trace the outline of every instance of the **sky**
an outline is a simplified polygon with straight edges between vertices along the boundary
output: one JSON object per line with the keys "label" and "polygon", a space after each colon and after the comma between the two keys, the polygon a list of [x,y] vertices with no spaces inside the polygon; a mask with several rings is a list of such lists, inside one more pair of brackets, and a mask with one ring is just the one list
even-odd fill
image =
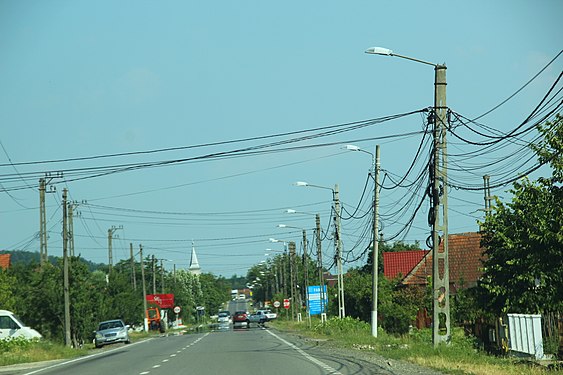
{"label": "sky", "polygon": [[[434,105],[434,67],[397,57],[365,54],[367,47],[387,47],[397,54],[447,66],[447,102],[455,136],[448,134],[449,233],[476,232],[484,209],[483,174],[491,175],[492,194],[508,200],[510,185],[495,186],[532,170],[535,160],[526,146],[536,135],[530,132],[488,148],[481,143],[491,141],[468,128],[499,137],[519,127],[542,101],[563,69],[563,57],[555,58],[563,48],[562,1],[310,1],[112,1],[0,0],[0,216],[0,249],[39,251],[39,178],[50,172],[46,209],[49,255],[62,256],[62,191],[66,187],[74,204],[75,254],[97,263],[108,263],[108,229],[114,227],[113,262],[129,258],[129,246],[162,260],[167,269],[188,267],[193,242],[202,271],[224,276],[246,275],[248,268],[284,250],[284,242],[273,243],[268,240],[295,241],[300,252],[303,228],[311,241],[317,212],[322,217],[324,266],[331,267],[334,256],[330,215],[335,184],[342,203],[342,234],[345,268],[363,265],[370,238],[370,205],[374,183],[368,176],[377,144],[381,151],[381,231],[385,240],[419,244],[426,250],[428,199],[423,199],[427,178],[416,184],[429,154],[426,109]],[[556,108],[562,94],[553,98],[533,120]],[[304,181],[324,188],[294,186],[295,181]],[[550,174],[545,166],[530,176]],[[349,143],[367,152],[348,151]],[[400,186],[393,188],[410,171]]]}

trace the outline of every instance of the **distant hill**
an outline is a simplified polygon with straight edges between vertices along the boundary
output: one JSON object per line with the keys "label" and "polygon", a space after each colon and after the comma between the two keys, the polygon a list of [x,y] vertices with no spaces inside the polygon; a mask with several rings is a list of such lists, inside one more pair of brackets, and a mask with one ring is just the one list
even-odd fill
{"label": "distant hill", "polygon": [[[0,254],[11,254],[10,260],[12,264],[22,263],[27,265],[33,263],[39,264],[40,260],[38,252],[34,252],[18,250],[10,251],[4,250],[0,250]],[[94,271],[99,269],[103,269],[107,267],[106,264],[94,263],[83,258],[81,258],[81,262],[85,263],[90,271]],[[60,257],[48,256],[48,261],[54,265]]]}

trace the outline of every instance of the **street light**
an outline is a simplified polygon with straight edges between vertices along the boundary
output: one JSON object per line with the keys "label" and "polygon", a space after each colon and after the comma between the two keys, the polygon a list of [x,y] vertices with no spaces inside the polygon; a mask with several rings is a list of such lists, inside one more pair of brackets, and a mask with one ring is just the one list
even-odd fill
{"label": "street light", "polygon": [[373,209],[374,207],[372,232],[373,238],[372,265],[372,296],[371,325],[372,336],[377,338],[378,334],[377,332],[378,322],[378,257],[378,223],[379,217],[378,213],[379,209],[379,169],[380,171],[379,162],[379,145],[376,146],[376,153],[375,155],[368,151],[360,149],[358,146],[352,145],[347,145],[346,149],[353,151],[360,151],[369,154],[372,158],[372,166],[374,173],[374,194]]}
{"label": "street light", "polygon": [[337,265],[338,287],[338,296],[339,318],[345,318],[344,286],[343,281],[342,256],[341,224],[340,223],[341,215],[338,184],[333,188],[310,184],[303,181],[298,181],[293,185],[303,187],[313,187],[332,191],[335,215],[336,237],[335,235],[336,257]]}
{"label": "street light", "polygon": [[[448,229],[447,203],[448,199],[447,188],[447,148],[446,139],[447,117],[446,94],[446,66],[442,64],[437,64],[414,58],[397,54],[390,49],[379,47],[373,47],[366,50],[365,53],[379,55],[393,56],[433,66],[435,71],[434,95],[433,134],[434,139],[433,154],[432,188],[430,192],[431,204],[431,215],[430,219],[432,228],[432,248],[433,264],[432,268],[433,298],[433,344],[436,348],[440,342],[451,343],[449,291]],[[443,240],[443,252],[439,251],[440,240]],[[440,329],[441,324],[445,330],[445,334],[441,334]],[[440,222],[440,211],[442,215],[442,222]],[[439,269],[443,270],[441,275]]]}

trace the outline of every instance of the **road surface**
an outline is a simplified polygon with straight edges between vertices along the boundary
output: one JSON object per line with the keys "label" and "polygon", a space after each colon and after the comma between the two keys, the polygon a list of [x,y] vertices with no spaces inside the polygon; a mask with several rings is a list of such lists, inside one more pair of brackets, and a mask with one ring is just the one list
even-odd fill
{"label": "road surface", "polygon": [[93,355],[73,360],[56,363],[33,369],[13,371],[9,374],[68,375],[118,375],[191,374],[206,375],[224,374],[235,375],[261,374],[278,375],[322,375],[326,374],[339,375],[398,374],[383,367],[349,357],[343,357],[327,354],[315,347],[314,343],[301,342],[270,329],[254,328],[248,329],[242,328],[164,337],[158,337],[129,345],[119,344],[95,351]]}

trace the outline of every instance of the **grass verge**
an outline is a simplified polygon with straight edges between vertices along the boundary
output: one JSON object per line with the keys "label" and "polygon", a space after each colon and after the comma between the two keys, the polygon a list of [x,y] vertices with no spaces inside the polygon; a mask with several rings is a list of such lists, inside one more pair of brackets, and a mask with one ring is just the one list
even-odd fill
{"label": "grass verge", "polygon": [[60,344],[53,343],[43,340],[33,340],[13,339],[11,340],[0,340],[0,366],[4,366],[17,364],[52,360],[78,357],[87,354],[87,348],[77,349],[70,348]]}
{"label": "grass verge", "polygon": [[370,352],[390,359],[403,360],[450,374],[501,375],[522,375],[563,374],[561,370],[550,370],[546,367],[512,358],[504,358],[492,356],[477,350],[473,339],[465,336],[461,329],[455,328],[452,335],[452,345],[441,345],[434,350],[432,343],[432,333],[430,329],[420,330],[414,330],[411,334],[403,336],[393,336],[380,329],[376,339],[371,334],[371,328],[369,324],[349,317],[344,319],[331,319],[326,323],[322,324],[317,320],[313,320],[311,326],[304,322],[299,323],[280,320],[271,322],[272,326],[282,331],[293,333],[310,338],[327,340],[326,345]]}

